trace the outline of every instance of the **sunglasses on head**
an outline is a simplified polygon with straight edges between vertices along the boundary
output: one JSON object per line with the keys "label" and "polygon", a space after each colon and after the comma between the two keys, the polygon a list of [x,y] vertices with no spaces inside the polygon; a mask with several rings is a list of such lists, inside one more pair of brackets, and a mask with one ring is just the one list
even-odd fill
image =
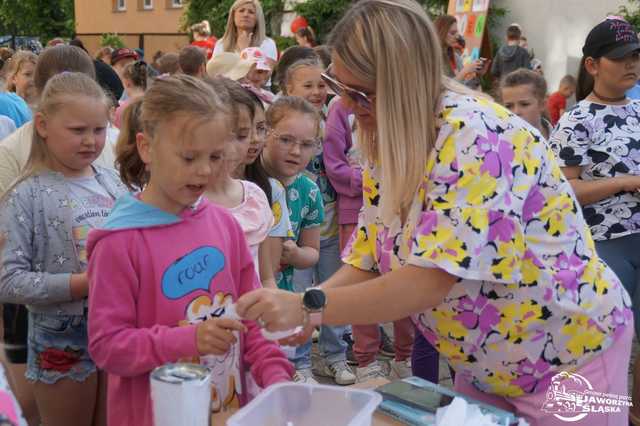
{"label": "sunglasses on head", "polygon": [[329,72],[331,68],[329,68],[326,73],[322,73],[321,77],[324,81],[335,94],[342,97],[347,97],[352,101],[367,111],[372,111],[372,103],[373,101],[371,96],[350,87],[342,83],[330,75]]}

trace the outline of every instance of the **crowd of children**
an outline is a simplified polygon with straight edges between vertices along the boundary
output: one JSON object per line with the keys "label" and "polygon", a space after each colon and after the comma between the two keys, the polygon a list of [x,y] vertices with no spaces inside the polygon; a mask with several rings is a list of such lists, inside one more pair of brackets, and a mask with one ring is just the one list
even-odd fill
{"label": "crowd of children", "polygon": [[[389,375],[378,359],[385,336],[380,324],[318,327],[319,362],[312,362],[313,339],[290,349],[264,338],[258,322],[229,319],[225,313],[241,295],[262,287],[300,293],[329,279],[343,265],[340,256],[353,234],[365,199],[362,170],[367,161],[358,147],[359,121],[352,102],[369,102],[367,94],[347,88],[333,77],[323,46],[316,46],[313,31],[298,31],[301,46],[277,54],[273,41],[265,36],[264,19],[259,0],[237,0],[232,6],[226,34],[216,43],[206,22],[194,25],[195,42],[148,65],[134,49],[101,50],[93,60],[80,44],[51,46],[38,55],[17,51],[1,71],[7,90],[0,95],[0,225],[5,237],[0,282],[5,348],[4,364],[12,387],[29,425],[153,425],[148,374],[165,363],[181,361],[201,362],[213,368],[214,411],[243,405],[265,387],[284,380],[311,383],[324,376],[343,386]],[[581,203],[599,253],[619,276],[628,292],[634,296],[640,262],[631,256],[637,231],[638,164],[640,107],[623,94],[633,86],[620,83],[612,90],[606,73],[618,76],[618,64],[640,79],[638,49],[626,51],[616,61],[607,59],[609,51],[596,51],[599,39],[586,43],[580,79],[566,75],[550,96],[544,76],[532,69],[528,52],[520,46],[521,28],[509,26],[506,41],[491,65],[482,61],[464,65],[454,49],[459,40],[455,19],[443,18],[438,22],[446,74],[474,88],[487,70],[500,79],[496,98],[551,144]],[[394,345],[389,349],[391,375],[403,378],[415,373],[438,381],[438,353],[407,318],[393,322]],[[591,95],[573,107],[568,104],[578,88]],[[640,312],[640,297],[633,296],[634,313]],[[347,90],[349,100],[334,95]],[[636,365],[636,378],[640,383],[640,363]],[[596,37],[609,37],[605,27]]]}

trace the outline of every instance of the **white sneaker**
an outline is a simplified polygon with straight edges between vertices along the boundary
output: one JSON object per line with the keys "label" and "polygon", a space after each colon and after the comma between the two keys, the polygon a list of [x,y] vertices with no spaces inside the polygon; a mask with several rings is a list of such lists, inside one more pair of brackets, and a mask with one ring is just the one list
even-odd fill
{"label": "white sneaker", "polygon": [[411,359],[407,359],[403,361],[392,360],[390,364],[391,370],[399,379],[403,379],[412,376]]}
{"label": "white sneaker", "polygon": [[356,381],[356,377],[351,369],[347,364],[346,361],[339,361],[329,365],[323,359],[320,366],[314,370],[314,373],[320,376],[333,378],[337,385],[353,385]]}
{"label": "white sneaker", "polygon": [[314,384],[318,384],[318,382],[314,379],[313,374],[311,368],[306,368],[308,369],[304,369],[296,370],[296,371],[293,378],[293,381],[297,383]]}
{"label": "white sneaker", "polygon": [[357,382],[360,383],[366,382],[374,379],[381,378],[386,378],[381,365],[378,361],[375,361],[365,367],[360,367],[356,369]]}

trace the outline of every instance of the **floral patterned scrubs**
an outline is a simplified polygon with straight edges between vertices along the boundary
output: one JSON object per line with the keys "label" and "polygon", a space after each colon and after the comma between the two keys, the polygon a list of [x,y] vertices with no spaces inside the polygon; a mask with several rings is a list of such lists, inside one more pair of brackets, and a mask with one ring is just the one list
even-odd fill
{"label": "floral patterned scrubs", "polygon": [[378,211],[380,170],[368,165],[363,174],[364,203],[357,229],[344,253],[344,262],[360,269],[386,273],[405,264],[440,268],[459,278],[441,304],[414,316],[415,323],[429,341],[445,356],[456,371],[482,391],[502,396],[512,397],[546,390],[551,377],[559,370],[574,370],[610,346],[632,320],[629,297],[613,272],[597,257],[592,239],[569,183],[563,176],[553,154],[537,131],[502,107],[487,100],[447,92],[443,97],[438,118],[439,133],[435,148],[426,165],[424,180],[417,193],[403,227],[399,218],[384,224]]}

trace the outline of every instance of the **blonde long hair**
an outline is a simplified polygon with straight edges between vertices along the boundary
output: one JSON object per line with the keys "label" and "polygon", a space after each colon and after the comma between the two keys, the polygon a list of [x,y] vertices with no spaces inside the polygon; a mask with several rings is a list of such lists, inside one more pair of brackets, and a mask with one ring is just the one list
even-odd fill
{"label": "blonde long hair", "polygon": [[20,72],[22,68],[25,63],[30,63],[35,66],[37,62],[38,57],[32,52],[23,50],[16,53],[7,61],[8,69],[6,76],[6,90],[9,92],[16,92],[16,86],[13,80],[16,75]]}
{"label": "blonde long hair", "polygon": [[359,141],[363,154],[368,161],[381,168],[381,206],[383,220],[388,221],[409,208],[424,177],[427,160],[435,145],[437,137],[436,116],[441,95],[445,89],[471,93],[442,75],[443,59],[441,44],[434,27],[423,8],[414,0],[362,0],[351,8],[333,30],[330,43],[334,52],[348,68],[368,85],[376,88],[376,102],[377,130],[368,132],[358,125]]}
{"label": "blonde long hair", "polygon": [[254,5],[256,12],[256,22],[250,47],[260,47],[266,37],[266,27],[263,9],[259,0],[236,0],[231,7],[229,13],[226,29],[222,40],[225,51],[234,53],[238,38],[238,32],[234,20],[236,10],[241,6],[248,3]]}
{"label": "blonde long hair", "polygon": [[[79,72],[64,72],[50,78],[45,87],[40,100],[36,113],[50,116],[61,110],[67,102],[77,99],[81,96],[99,100],[104,106],[105,118],[105,126],[108,121],[108,113],[111,103],[104,91],[90,76]],[[31,150],[27,161],[19,177],[3,195],[3,199],[21,182],[30,177],[49,169],[50,154],[45,141],[38,132],[34,123],[33,128]]]}

